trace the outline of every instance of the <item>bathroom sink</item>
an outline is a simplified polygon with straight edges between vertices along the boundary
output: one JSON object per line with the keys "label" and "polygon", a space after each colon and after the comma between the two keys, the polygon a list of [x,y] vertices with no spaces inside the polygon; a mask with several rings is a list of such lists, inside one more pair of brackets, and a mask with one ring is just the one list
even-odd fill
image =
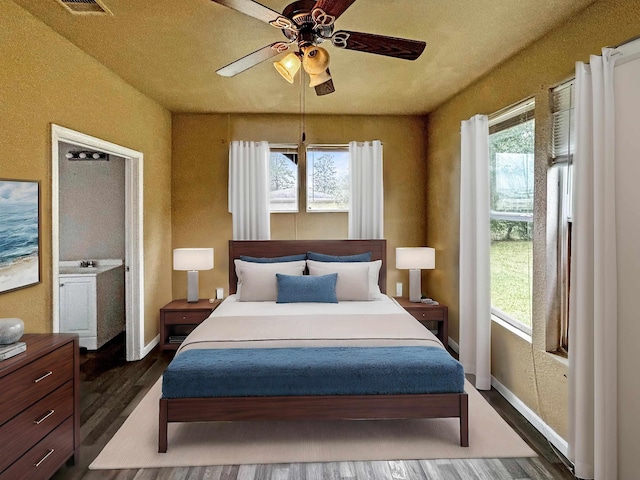
{"label": "bathroom sink", "polygon": [[98,269],[97,267],[91,267],[69,266],[61,266],[59,270],[60,275],[61,274],[93,274],[97,273]]}

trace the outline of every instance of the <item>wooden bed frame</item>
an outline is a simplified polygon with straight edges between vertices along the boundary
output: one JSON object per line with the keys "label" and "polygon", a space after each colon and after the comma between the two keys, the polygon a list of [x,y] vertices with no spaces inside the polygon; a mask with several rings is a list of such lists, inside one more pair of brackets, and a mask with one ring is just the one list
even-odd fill
{"label": "wooden bed frame", "polygon": [[[235,421],[258,420],[336,420],[381,419],[448,418],[460,418],[460,445],[466,448],[469,444],[468,419],[468,395],[464,392],[447,394],[369,395],[305,396],[192,398],[160,399],[158,452],[166,453],[168,445],[168,422]],[[372,260],[382,260],[379,282],[381,292],[386,293],[386,240],[270,240],[266,241],[229,241],[229,292],[235,293],[237,280],[233,260],[243,255],[259,257],[272,257],[304,253],[311,251],[334,255],[348,255],[372,251]]]}

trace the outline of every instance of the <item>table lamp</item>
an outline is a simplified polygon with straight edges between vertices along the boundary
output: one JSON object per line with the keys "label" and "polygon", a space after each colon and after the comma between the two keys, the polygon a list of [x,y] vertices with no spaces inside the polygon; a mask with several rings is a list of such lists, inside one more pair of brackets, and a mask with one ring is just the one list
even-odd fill
{"label": "table lamp", "polygon": [[409,288],[409,300],[412,302],[421,302],[421,269],[435,269],[435,249],[430,247],[398,247],[396,250],[396,269],[410,269]]}
{"label": "table lamp", "polygon": [[187,271],[188,281],[187,303],[197,303],[199,298],[198,291],[198,270],[208,270],[214,267],[214,248],[179,248],[173,250],[173,270]]}

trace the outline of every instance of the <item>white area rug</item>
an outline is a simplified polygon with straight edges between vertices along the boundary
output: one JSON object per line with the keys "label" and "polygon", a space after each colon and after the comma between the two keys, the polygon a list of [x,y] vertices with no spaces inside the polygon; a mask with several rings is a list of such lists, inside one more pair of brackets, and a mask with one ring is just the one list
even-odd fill
{"label": "white area rug", "polygon": [[350,421],[230,422],[169,424],[168,453],[157,453],[158,435],[158,402],[161,392],[160,379],[139,404],[91,465],[89,469],[127,469],[216,465],[351,461],[429,459],[531,457],[536,455],[467,381],[465,388],[469,396],[469,425],[470,447],[459,446],[459,419],[439,419],[384,421]]}

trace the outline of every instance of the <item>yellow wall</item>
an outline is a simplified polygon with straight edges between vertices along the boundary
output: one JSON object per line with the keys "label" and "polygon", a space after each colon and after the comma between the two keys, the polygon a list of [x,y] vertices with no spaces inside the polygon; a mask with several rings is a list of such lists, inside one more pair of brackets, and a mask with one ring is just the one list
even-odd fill
{"label": "yellow wall", "polygon": [[[232,236],[231,215],[227,212],[228,152],[229,142],[235,140],[264,140],[274,143],[298,143],[301,130],[300,116],[296,115],[186,114],[173,114],[172,214],[174,247],[215,247],[215,270],[199,272],[200,298],[213,297],[217,286],[228,292],[228,241]],[[426,144],[423,118],[418,117],[390,116],[305,116],[306,143],[345,144],[352,140],[363,141],[379,139],[383,142],[385,206],[385,234],[388,244],[388,292],[395,293],[395,281],[403,281],[408,292],[408,272],[395,270],[395,247],[423,245],[426,233],[424,188]],[[334,239],[347,238],[347,213],[307,213],[302,211],[296,214],[271,214],[272,239]],[[184,298],[186,294],[186,272],[174,272],[173,298]]]}
{"label": "yellow wall", "polygon": [[9,0],[0,0],[0,111],[0,178],[35,180],[41,181],[41,284],[0,295],[0,317],[16,317],[24,319],[26,332],[48,332],[52,331],[51,184],[51,124],[55,123],[144,153],[144,171],[145,321],[145,342],[152,340],[158,333],[158,309],[171,298],[171,239],[170,206],[171,117],[169,112],[129,85],[116,75]]}
{"label": "yellow wall", "polygon": [[[427,217],[429,221],[427,243],[438,248],[441,253],[438,259],[442,266],[437,277],[432,277],[428,283],[430,292],[450,306],[450,335],[456,341],[459,337],[458,283],[459,279],[458,260],[460,155],[460,122],[478,113],[489,114],[534,95],[536,102],[537,149],[546,147],[544,140],[549,128],[549,89],[573,76],[575,61],[588,61],[590,54],[600,54],[603,46],[618,44],[640,34],[640,10],[637,0],[621,1],[600,1],[585,10],[559,29],[547,35],[432,112],[428,120]],[[495,323],[492,329],[492,372],[495,377],[565,439],[567,431],[567,398],[566,363],[544,352],[546,295],[538,293],[534,299],[534,346]],[[544,268],[535,268],[534,275],[544,283]],[[534,253],[534,259],[543,260],[536,265],[544,264],[545,251]],[[536,156],[537,165],[546,161],[546,151],[541,158]],[[546,189],[543,185],[536,187],[536,195]],[[627,379],[637,385],[637,379]],[[629,469],[633,461],[629,458]],[[450,214],[444,214],[448,207]]]}
{"label": "yellow wall", "polygon": [[[41,181],[41,244],[42,284],[0,295],[0,317],[23,317],[28,332],[51,331],[51,166],[50,123],[55,123],[144,153],[145,343],[157,335],[158,308],[171,299],[186,295],[186,273],[171,271],[171,247],[212,246],[216,249],[214,270],[200,273],[201,297],[213,296],[215,287],[228,288],[227,242],[231,237],[231,217],[227,210],[228,143],[233,140],[264,140],[281,143],[298,142],[300,135],[300,116],[171,114],[9,0],[0,0],[0,177]],[[349,141],[379,139],[384,142],[385,230],[388,241],[388,291],[393,294],[395,281],[402,281],[408,290],[408,273],[394,269],[396,246],[428,245],[437,248],[437,269],[424,274],[425,290],[450,308],[450,335],[458,340],[458,222],[460,122],[477,113],[490,113],[534,94],[537,104],[536,121],[539,129],[548,128],[548,118],[538,112],[548,107],[548,89],[572,75],[575,60],[588,60],[588,54],[598,54],[602,46],[613,45],[640,34],[640,11],[637,0],[601,0],[499,67],[434,111],[426,121],[418,117],[308,116],[306,122],[307,143],[345,143]],[[496,378],[521,399],[561,435],[566,436],[566,367],[539,348],[544,341],[537,339],[534,346],[494,324],[492,369]],[[272,215],[273,238],[346,238],[347,231],[346,214],[300,214]],[[631,428],[621,429],[621,478],[632,471],[636,462],[624,445],[634,445]],[[625,399],[639,396],[637,379],[622,377]],[[535,336],[545,336],[537,327]]]}

